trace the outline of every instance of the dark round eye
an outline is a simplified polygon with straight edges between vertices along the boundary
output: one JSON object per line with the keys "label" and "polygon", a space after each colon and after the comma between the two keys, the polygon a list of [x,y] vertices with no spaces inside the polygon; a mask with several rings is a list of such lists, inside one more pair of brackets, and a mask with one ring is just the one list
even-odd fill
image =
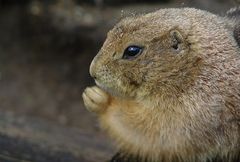
{"label": "dark round eye", "polygon": [[133,45],[128,47],[125,49],[125,50],[122,58],[125,59],[129,59],[134,58],[138,55],[141,54],[142,50],[142,47],[137,46]]}

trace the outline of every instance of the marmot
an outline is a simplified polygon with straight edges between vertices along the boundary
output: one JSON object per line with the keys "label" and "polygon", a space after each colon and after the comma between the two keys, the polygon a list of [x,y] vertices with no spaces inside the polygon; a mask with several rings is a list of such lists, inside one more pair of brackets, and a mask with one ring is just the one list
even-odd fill
{"label": "marmot", "polygon": [[192,8],[182,8],[180,9],[162,9],[152,13],[124,18],[108,33],[107,38],[101,49],[92,62],[90,68],[90,74],[95,80],[97,86],[86,88],[83,94],[84,103],[87,109],[98,114],[102,126],[114,140],[119,151],[113,158],[113,162],[140,162],[144,161],[151,162],[205,162],[209,161],[226,162],[240,162],[240,35],[240,26],[238,21],[240,17],[240,9],[228,11],[228,16],[223,17],[204,11]]}

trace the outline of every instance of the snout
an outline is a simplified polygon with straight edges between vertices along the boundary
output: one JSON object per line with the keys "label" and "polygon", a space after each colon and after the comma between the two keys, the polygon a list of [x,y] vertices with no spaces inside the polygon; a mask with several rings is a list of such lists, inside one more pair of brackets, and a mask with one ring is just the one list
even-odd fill
{"label": "snout", "polygon": [[96,70],[96,56],[92,61],[90,65],[89,72],[91,76],[94,80],[97,79]]}

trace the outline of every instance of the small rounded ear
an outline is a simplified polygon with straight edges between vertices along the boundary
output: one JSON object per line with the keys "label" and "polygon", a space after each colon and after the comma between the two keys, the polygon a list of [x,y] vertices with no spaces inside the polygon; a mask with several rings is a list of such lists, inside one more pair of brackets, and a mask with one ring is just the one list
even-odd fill
{"label": "small rounded ear", "polygon": [[184,39],[182,35],[178,30],[174,29],[175,30],[170,31],[170,35],[172,44],[172,48],[175,50],[179,50],[177,51],[181,50],[181,46],[184,41]]}

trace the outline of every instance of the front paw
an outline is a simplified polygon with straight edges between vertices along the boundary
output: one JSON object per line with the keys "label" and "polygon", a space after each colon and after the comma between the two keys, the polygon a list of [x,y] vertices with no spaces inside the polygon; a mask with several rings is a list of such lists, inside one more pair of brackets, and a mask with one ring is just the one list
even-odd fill
{"label": "front paw", "polygon": [[110,98],[108,94],[104,91],[98,87],[96,86],[92,86],[94,87],[87,87],[83,93],[82,95],[84,103],[86,108],[91,112],[99,113],[104,111],[108,106]]}

